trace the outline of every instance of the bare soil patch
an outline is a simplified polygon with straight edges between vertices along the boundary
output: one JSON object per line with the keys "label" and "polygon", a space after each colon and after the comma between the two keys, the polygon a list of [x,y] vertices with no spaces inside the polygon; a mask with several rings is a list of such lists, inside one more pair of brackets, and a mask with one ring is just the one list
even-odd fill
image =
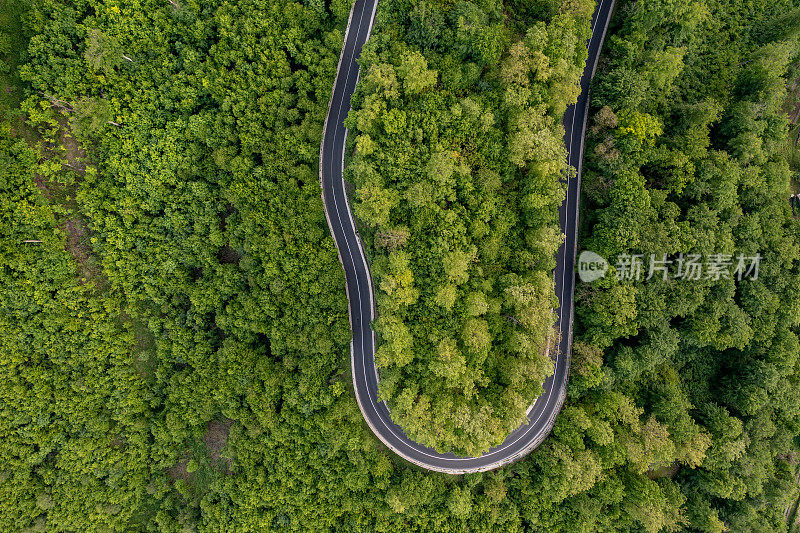
{"label": "bare soil patch", "polygon": [[[66,236],[65,248],[71,253],[77,263],[82,284],[92,280],[96,281],[99,287],[105,286],[106,282],[102,275],[100,268],[92,254],[90,243],[91,234],[86,222],[80,214],[74,198],[81,177],[86,171],[86,152],[70,131],[68,119],[59,113],[57,117],[58,131],[54,133],[49,142],[41,142],[40,161],[57,161],[66,169],[77,174],[77,179],[68,178],[68,183],[63,183],[56,179],[48,179],[37,173],[34,177],[34,182],[48,201],[66,207],[69,214],[62,217],[57,226]],[[25,140],[36,142],[35,138]]]}
{"label": "bare soil patch", "polygon": [[86,267],[89,260],[89,248],[87,244],[87,240],[88,231],[84,223],[76,218],[64,220],[59,226],[67,235],[66,246],[77,262]]}
{"label": "bare soil patch", "polygon": [[167,475],[170,480],[174,483],[178,480],[182,480],[187,483],[190,483],[192,478],[188,471],[188,459],[182,459],[173,466],[167,469]]}
{"label": "bare soil patch", "polygon": [[61,127],[59,134],[59,141],[61,145],[65,150],[64,156],[66,160],[65,166],[81,174],[85,173],[86,166],[85,164],[86,152],[79,144],[72,134],[68,131],[68,124],[66,119],[58,120]]}
{"label": "bare soil patch", "polygon": [[800,120],[800,77],[790,82],[787,87],[788,93],[786,103],[786,108],[791,124],[798,124]]}
{"label": "bare soil patch", "polygon": [[225,418],[225,419],[211,421],[208,426],[204,435],[204,440],[212,465],[219,466],[224,466],[226,470],[230,467],[230,459],[223,458],[221,454],[227,443],[233,420]]}

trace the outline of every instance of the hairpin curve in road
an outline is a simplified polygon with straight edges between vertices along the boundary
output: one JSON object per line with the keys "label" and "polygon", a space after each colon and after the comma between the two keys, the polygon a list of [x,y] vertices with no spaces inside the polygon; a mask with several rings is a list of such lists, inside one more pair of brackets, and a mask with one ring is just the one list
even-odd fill
{"label": "hairpin curve in road", "polygon": [[359,78],[358,58],[374,24],[378,0],[357,0],[351,10],[324,128],[320,152],[320,177],[324,210],[345,272],[350,324],[352,332],[351,359],[353,382],[359,407],[370,428],[386,446],[408,461],[426,469],[453,474],[488,471],[522,458],[540,444],[549,433],[565,399],[572,341],[574,274],[579,208],[582,158],[589,99],[589,85],[594,74],[615,0],[599,0],[592,21],[592,34],[588,42],[588,59],[580,82],[581,92],[576,103],[566,110],[563,120],[569,164],[578,171],[567,180],[567,195],[559,210],[559,222],[566,239],[557,252],[554,285],[560,305],[556,312],[556,329],[559,333],[558,349],[551,356],[554,360],[554,374],[543,383],[544,393],[533,402],[527,413],[528,419],[499,445],[477,457],[460,457],[450,453],[439,453],[410,439],[392,419],[385,403],[378,400],[378,375],[374,360],[376,338],[371,326],[375,313],[373,285],[369,268],[350,208],[343,179],[344,159],[347,131],[343,123],[350,108],[350,100]]}

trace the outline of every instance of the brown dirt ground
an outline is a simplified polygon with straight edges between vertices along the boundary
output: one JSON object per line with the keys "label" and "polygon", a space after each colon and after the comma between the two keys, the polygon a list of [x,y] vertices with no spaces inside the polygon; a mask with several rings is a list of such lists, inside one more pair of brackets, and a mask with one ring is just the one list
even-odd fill
{"label": "brown dirt ground", "polygon": [[191,482],[191,474],[189,474],[187,469],[188,465],[188,459],[182,459],[173,466],[167,469],[167,476],[173,483],[180,479],[187,483],[187,484]]}
{"label": "brown dirt ground", "polygon": [[204,441],[211,460],[212,464],[223,466],[227,469],[230,467],[230,460],[221,456],[222,451],[227,443],[233,420],[227,419],[211,421],[208,426],[204,435]]}
{"label": "brown dirt ground", "polygon": [[[72,254],[79,266],[81,276],[84,283],[90,279],[97,279],[100,272],[92,259],[89,243],[90,234],[85,221],[79,215],[59,222],[58,227],[67,234],[66,249]],[[63,158],[64,166],[80,174],[84,174],[86,169],[86,153],[69,130],[69,123],[66,117],[61,116],[59,120],[58,146],[53,147],[51,154],[42,154],[43,157]],[[63,184],[47,181],[38,174],[34,178],[35,183],[49,201],[53,201],[56,196],[58,190],[64,188]],[[59,151],[59,146],[64,149]]]}
{"label": "brown dirt ground", "polygon": [[90,249],[87,244],[87,236],[88,232],[84,223],[76,218],[64,220],[59,226],[67,235],[67,239],[66,246],[68,251],[72,254],[76,261],[84,267],[88,265]]}
{"label": "brown dirt ground", "polygon": [[800,117],[800,79],[796,79],[787,86],[788,92],[786,106],[790,121],[794,124],[798,124]]}
{"label": "brown dirt ground", "polygon": [[62,127],[59,136],[59,141],[66,151],[65,158],[67,163],[70,168],[80,173],[84,173],[86,167],[85,163],[86,153],[68,129],[68,124],[66,119],[58,121]]}

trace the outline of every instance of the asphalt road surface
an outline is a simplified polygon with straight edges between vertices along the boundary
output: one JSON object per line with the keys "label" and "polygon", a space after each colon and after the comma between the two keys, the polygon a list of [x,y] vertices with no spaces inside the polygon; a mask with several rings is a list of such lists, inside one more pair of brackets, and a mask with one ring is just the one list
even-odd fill
{"label": "asphalt road surface", "polygon": [[371,31],[378,0],[357,0],[352,10],[326,120],[320,155],[320,176],[326,213],[345,273],[352,335],[351,358],[354,387],[360,408],[367,423],[380,440],[401,457],[426,469],[455,474],[490,470],[519,459],[538,446],[549,433],[565,399],[572,340],[573,306],[581,166],[588,100],[589,85],[595,69],[615,0],[599,0],[592,22],[593,34],[588,44],[589,56],[581,81],[582,90],[576,105],[569,107],[564,115],[565,141],[569,154],[569,163],[579,172],[568,181],[566,198],[560,209],[560,224],[566,240],[557,253],[557,265],[554,272],[555,291],[561,305],[556,311],[556,328],[560,332],[559,349],[554,353],[555,373],[544,382],[544,394],[535,400],[528,412],[528,421],[510,434],[503,443],[478,457],[459,457],[452,454],[442,454],[410,440],[391,419],[387,406],[378,400],[378,374],[374,363],[375,335],[370,326],[374,315],[373,287],[369,268],[348,202],[342,175],[347,131],[343,125],[359,75],[357,60]]}

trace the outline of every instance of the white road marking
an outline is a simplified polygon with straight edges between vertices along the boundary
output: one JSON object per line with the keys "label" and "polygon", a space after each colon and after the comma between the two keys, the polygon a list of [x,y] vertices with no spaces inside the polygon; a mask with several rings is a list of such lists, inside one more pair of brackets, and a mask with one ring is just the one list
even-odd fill
{"label": "white road marking", "polygon": [[[478,461],[502,452],[515,444],[533,430],[547,411],[551,404],[553,389],[555,385],[555,374],[553,374],[549,391],[545,392],[545,404],[536,420],[528,424],[528,429],[516,436],[513,440],[504,442],[492,451],[478,457],[447,457],[440,455],[432,455],[411,445],[410,442],[416,444],[403,434],[398,434],[383,418],[377,407],[379,402],[368,386],[366,387],[369,399],[371,401],[377,417],[386,428],[402,445],[415,454],[421,454],[441,462],[450,463],[456,463],[468,461]],[[334,206],[342,235],[354,270],[358,301],[358,321],[361,328],[361,352],[365,383],[367,383],[367,356],[364,348],[366,341],[362,312],[362,298],[361,287],[355,267],[355,262],[350,240],[345,229],[339,206],[335,188],[333,192]],[[372,334],[374,350],[376,338],[371,326],[374,308],[372,282],[364,252],[357,234],[351,210],[348,205],[347,213],[360,257],[367,273],[370,321],[367,323],[367,327]],[[567,252],[565,239],[564,248],[564,261],[562,265],[562,273],[561,301],[559,317],[560,330],[563,338],[563,319],[565,295],[565,282],[567,274],[566,263]],[[341,166],[342,174],[339,191],[345,197],[345,203],[349,204],[344,183],[344,151],[348,130],[345,128],[342,150]],[[345,98],[341,99],[337,113],[332,141],[335,148],[337,144],[338,128],[341,124],[341,113]],[[569,226],[569,208],[570,204],[569,185],[569,180],[566,188],[565,225]],[[354,56],[349,63],[342,90],[346,90],[350,77],[352,66],[357,62]],[[573,108],[570,136],[570,140],[574,139],[575,132],[574,128],[577,108],[577,102]],[[375,1],[373,8],[367,33],[367,39],[374,23],[377,5]],[[360,35],[365,10],[362,9],[355,37],[357,42]],[[598,19],[593,21],[592,35],[588,45],[590,50],[596,35]],[[567,145],[568,153],[568,164],[571,165],[574,154],[570,149],[572,142]],[[559,351],[556,355],[554,366],[556,370],[563,354]],[[597,9],[598,16],[607,0],[602,0]],[[541,395],[531,406],[528,411],[529,413],[542,397]],[[576,165],[576,171],[580,163],[581,149],[577,155],[579,159]],[[377,368],[372,361],[372,365],[376,373],[376,380],[378,380]],[[360,77],[360,67],[357,72],[356,84]],[[330,173],[332,176],[333,170],[331,161]],[[397,443],[390,445],[393,450]],[[355,55],[356,47],[352,51],[352,55]],[[347,43],[343,43],[345,49]],[[574,179],[578,179],[577,173]],[[383,440],[382,435],[378,434]],[[581,138],[581,147],[583,143]]]}

